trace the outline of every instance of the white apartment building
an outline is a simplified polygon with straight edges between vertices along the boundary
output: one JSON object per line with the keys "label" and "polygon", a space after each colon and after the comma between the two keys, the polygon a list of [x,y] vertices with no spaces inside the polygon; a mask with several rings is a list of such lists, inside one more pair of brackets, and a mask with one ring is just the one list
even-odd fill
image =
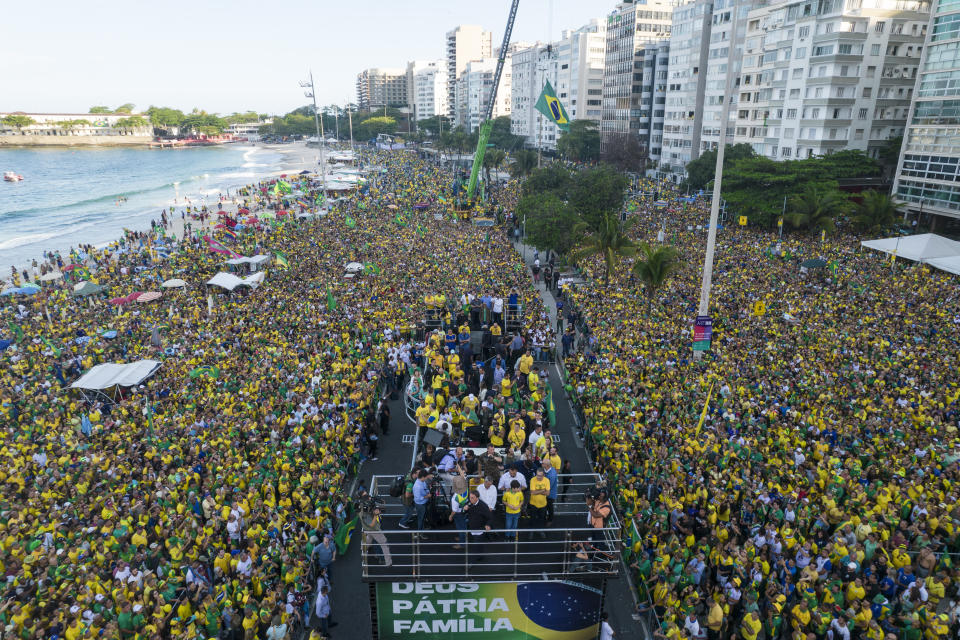
{"label": "white apartment building", "polygon": [[748,142],[758,154],[777,160],[812,157],[853,148],[876,158],[889,139],[903,134],[929,19],[929,5],[912,0],[783,0],[749,12],[735,118],[734,143]]}
{"label": "white apartment building", "polygon": [[[752,8],[764,0],[717,0],[713,2],[703,98],[703,110],[700,134],[699,149],[695,151],[695,157],[704,151],[716,149],[719,143],[723,102],[727,82],[728,64],[732,66],[733,80],[730,117],[726,133],[728,144],[734,144],[734,117],[736,113],[740,67],[742,63],[742,50],[747,24],[747,15]],[[807,0],[814,2],[829,2],[833,0]],[[740,21],[736,22],[736,12],[739,12]]]}
{"label": "white apartment building", "polygon": [[589,119],[599,123],[602,115],[603,78],[606,44],[606,21],[601,18],[594,18],[586,25],[574,31],[564,31],[560,40],[555,46],[558,58],[558,77],[554,85],[560,99],[572,120]]}
{"label": "white apartment building", "polygon": [[910,215],[932,214],[956,218],[960,217],[960,3],[955,0],[939,0],[932,12],[926,33],[922,64],[906,126],[901,154],[893,190],[897,198],[906,203]]}
{"label": "white apartment building", "polygon": [[645,44],[669,38],[671,30],[672,8],[668,0],[650,0],[645,3],[628,0],[620,3],[607,17],[605,60],[602,95],[601,134],[604,141],[615,135],[631,134],[639,137],[643,72],[643,59],[638,53]]}
{"label": "white apartment building", "polygon": [[636,53],[635,66],[640,65],[636,72],[641,75],[638,90],[640,95],[637,133],[639,137],[640,147],[654,167],[658,166],[661,157],[668,75],[668,67],[670,46],[668,40],[661,40],[645,44]]}
{"label": "white apartment building", "polygon": [[[517,51],[512,55],[511,110],[511,133],[526,138],[525,145],[536,148],[555,149],[560,130],[551,122],[543,117],[535,108],[546,82],[549,81],[558,93],[558,52],[555,44],[537,44],[531,47]],[[566,109],[569,99],[560,98]]]}
{"label": "white apartment building", "polygon": [[[491,57],[468,62],[456,83],[455,94],[455,126],[462,126],[466,131],[471,132],[477,129],[485,115],[491,92],[497,59]],[[508,54],[506,57],[491,117],[509,116],[511,112],[512,55]]]}
{"label": "white apartment building", "polygon": [[555,149],[561,130],[537,111],[535,107],[546,81],[550,82],[571,120],[582,119],[600,120],[602,105],[602,94],[606,27],[604,21],[598,18],[577,30],[564,30],[559,41],[546,45],[538,43],[532,47],[515,51],[512,61],[512,85],[511,132],[526,138],[528,146]]}
{"label": "white apartment building", "polygon": [[456,95],[457,82],[470,61],[489,58],[493,56],[492,33],[476,25],[460,25],[446,34],[446,56],[448,91],[448,115],[452,120],[456,118],[456,110],[457,106]]}
{"label": "white apartment building", "polygon": [[684,175],[686,164],[699,155],[703,111],[702,107],[707,74],[706,69],[709,52],[711,26],[713,13],[711,2],[699,0],[675,7],[672,17],[673,24],[669,45],[668,74],[660,170],[676,176]]}
{"label": "white apartment building", "polygon": [[416,120],[431,118],[437,115],[447,115],[449,110],[446,60],[436,60],[434,61],[410,61],[407,66],[407,77],[409,106]]}

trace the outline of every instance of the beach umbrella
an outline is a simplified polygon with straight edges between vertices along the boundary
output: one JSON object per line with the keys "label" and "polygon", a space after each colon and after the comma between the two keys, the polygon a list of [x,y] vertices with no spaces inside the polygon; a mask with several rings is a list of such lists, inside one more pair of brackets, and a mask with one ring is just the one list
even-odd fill
{"label": "beach umbrella", "polygon": [[107,330],[102,333],[101,336],[106,339],[113,339],[117,337],[117,331],[115,330]]}
{"label": "beach umbrella", "polygon": [[107,287],[88,281],[84,281],[75,285],[72,294],[74,296],[83,297],[95,294],[104,291]]}
{"label": "beach umbrella", "polygon": [[186,286],[186,282],[184,280],[177,278],[173,278],[175,279],[170,279],[164,282],[160,285],[163,288],[181,288]]}
{"label": "beach umbrella", "polygon": [[813,258],[805,260],[801,263],[801,267],[812,269],[821,268],[826,266],[827,262],[820,258]]}
{"label": "beach umbrella", "polygon": [[77,263],[73,263],[63,267],[62,270],[64,272],[69,272],[77,268],[80,268],[84,265]]}
{"label": "beach umbrella", "polygon": [[127,303],[129,301],[124,297],[118,297],[109,300],[108,302],[109,304],[121,306]]}
{"label": "beach umbrella", "polygon": [[163,296],[161,292],[147,292],[143,293],[136,298],[136,302],[141,303],[148,303],[159,299]]}
{"label": "beach umbrella", "polygon": [[304,170],[300,172],[300,175],[309,175],[311,172],[308,170]]}
{"label": "beach umbrella", "polygon": [[387,205],[388,210],[389,209],[394,210],[398,208],[398,206],[394,204],[391,204]]}
{"label": "beach umbrella", "polygon": [[39,280],[43,282],[47,282],[59,279],[63,277],[63,274],[60,272],[50,272],[40,277]]}
{"label": "beach umbrella", "polygon": [[0,292],[0,297],[9,296],[15,295],[15,294],[19,293],[19,288],[15,287],[10,287]]}
{"label": "beach umbrella", "polygon": [[247,208],[239,208],[238,210],[238,214],[247,214],[249,213],[249,209]]}

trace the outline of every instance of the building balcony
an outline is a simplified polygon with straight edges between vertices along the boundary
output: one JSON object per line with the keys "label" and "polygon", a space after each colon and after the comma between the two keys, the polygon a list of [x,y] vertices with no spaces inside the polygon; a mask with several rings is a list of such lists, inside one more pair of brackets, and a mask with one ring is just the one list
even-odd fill
{"label": "building balcony", "polygon": [[847,98],[830,97],[826,98],[816,98],[804,99],[803,102],[804,106],[834,106],[838,107],[843,106],[851,106],[855,104],[857,98]]}
{"label": "building balcony", "polygon": [[863,59],[863,55],[833,53],[833,54],[814,56],[810,56],[810,63],[819,63],[830,62],[855,64],[862,63]]}
{"label": "building balcony", "polygon": [[860,78],[856,76],[824,76],[826,77],[807,78],[806,83],[813,86],[832,85],[856,85],[860,80]]}
{"label": "building balcony", "polygon": [[864,32],[834,31],[836,32],[814,35],[812,39],[812,43],[817,43],[828,42],[840,39],[847,41],[865,41],[869,34]]}

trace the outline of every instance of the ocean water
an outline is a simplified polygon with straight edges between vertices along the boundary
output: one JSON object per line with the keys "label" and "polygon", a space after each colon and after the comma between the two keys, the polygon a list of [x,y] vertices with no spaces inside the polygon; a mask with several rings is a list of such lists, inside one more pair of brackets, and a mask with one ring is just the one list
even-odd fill
{"label": "ocean water", "polygon": [[[101,246],[119,238],[124,228],[143,230],[176,200],[178,210],[186,205],[185,197],[194,205],[216,206],[218,195],[283,170],[284,155],[274,150],[257,146],[236,144],[214,147],[155,150],[142,148],[38,149],[0,149],[0,172],[13,171],[24,176],[24,181],[12,183],[0,181],[0,273],[8,275],[10,265],[21,266],[41,257],[44,250],[67,251],[81,242]],[[127,200],[117,203],[121,195]]]}

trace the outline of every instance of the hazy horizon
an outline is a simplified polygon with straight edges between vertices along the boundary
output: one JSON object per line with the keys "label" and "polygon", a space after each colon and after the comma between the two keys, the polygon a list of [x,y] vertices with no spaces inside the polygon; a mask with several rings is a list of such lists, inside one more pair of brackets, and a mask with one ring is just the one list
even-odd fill
{"label": "hazy horizon", "polygon": [[[509,0],[475,4],[420,0],[403,3],[375,1],[356,5],[324,1],[303,7],[289,0],[274,2],[267,11],[248,0],[240,0],[226,9],[174,0],[154,12],[114,0],[77,4],[56,0],[39,5],[15,4],[6,7],[0,29],[0,75],[3,79],[0,111],[85,113],[94,105],[116,106],[133,102],[139,112],[154,104],[189,111],[195,108],[222,114],[250,111],[280,115],[310,102],[298,85],[313,70],[319,104],[326,105],[356,101],[355,80],[358,72],[368,67],[404,67],[408,61],[444,58],[446,32],[460,24],[478,24],[493,32],[494,47],[502,40],[510,4]],[[556,40],[563,29],[575,29],[610,12],[617,2],[585,3],[572,0],[521,0],[512,41]]]}

